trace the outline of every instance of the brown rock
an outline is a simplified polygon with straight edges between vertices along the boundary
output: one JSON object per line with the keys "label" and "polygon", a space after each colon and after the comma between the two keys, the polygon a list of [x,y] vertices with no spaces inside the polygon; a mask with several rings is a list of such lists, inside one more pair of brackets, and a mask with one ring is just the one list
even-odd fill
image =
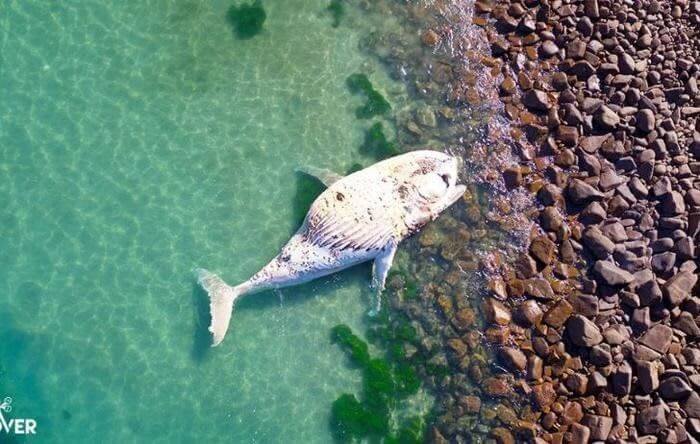
{"label": "brown rock", "polygon": [[590,347],[598,344],[603,341],[603,337],[597,325],[583,316],[579,315],[576,315],[569,318],[566,324],[566,332],[570,340],[576,345],[583,347]]}
{"label": "brown rock", "polygon": [[440,35],[432,29],[429,29],[422,33],[421,40],[424,45],[431,47],[437,46],[440,43],[441,39]]}
{"label": "brown rock", "polygon": [[530,254],[542,264],[547,265],[551,263],[556,254],[556,245],[546,236],[538,236],[532,240],[529,248]]}
{"label": "brown rock", "polygon": [[497,300],[492,298],[487,298],[485,305],[485,314],[488,321],[495,324],[500,325],[508,325],[511,320],[511,314],[508,308],[503,304]]}
{"label": "brown rock", "polygon": [[671,345],[673,332],[671,328],[665,325],[655,325],[646,332],[639,340],[640,343],[660,353],[665,354]]}
{"label": "brown rock", "polygon": [[613,425],[613,421],[611,417],[588,414],[582,419],[582,424],[588,427],[591,431],[591,439],[595,441],[605,441],[608,437]]}
{"label": "brown rock", "polygon": [[484,390],[488,395],[496,397],[502,397],[507,396],[511,393],[511,389],[509,384],[504,378],[494,377],[489,377],[483,381],[482,385]]}
{"label": "brown rock", "polygon": [[697,274],[687,271],[681,271],[669,279],[664,285],[662,289],[668,303],[674,306],[678,306],[689,297],[694,286],[696,285],[698,278]]}
{"label": "brown rock", "polygon": [[511,347],[504,347],[499,350],[499,357],[506,367],[512,371],[524,371],[527,365],[527,359],[524,353],[518,349]]}
{"label": "brown rock", "polygon": [[573,312],[573,307],[567,300],[563,299],[556,303],[553,307],[549,309],[544,318],[544,322],[549,325],[555,328],[560,328],[567,321],[569,317]]}
{"label": "brown rock", "polygon": [[551,382],[544,382],[544,383],[534,386],[532,391],[534,400],[536,404],[539,408],[541,410],[550,406],[556,399],[556,392]]}

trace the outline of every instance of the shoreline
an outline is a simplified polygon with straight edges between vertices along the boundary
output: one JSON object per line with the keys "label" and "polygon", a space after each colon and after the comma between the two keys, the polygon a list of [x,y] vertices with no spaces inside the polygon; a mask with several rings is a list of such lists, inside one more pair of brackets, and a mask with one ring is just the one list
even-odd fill
{"label": "shoreline", "polygon": [[700,154],[698,68],[700,3],[681,0],[670,2],[587,1],[577,2],[503,1],[476,1],[476,22],[486,29],[493,56],[503,76],[499,91],[507,116],[511,119],[520,165],[506,169],[502,177],[510,189],[526,188],[539,202],[538,229],[527,248],[502,275],[502,284],[485,303],[490,322],[515,333],[514,347],[500,347],[498,358],[522,383],[521,388],[534,405],[537,426],[526,433],[535,441],[584,443],[592,441],[695,442],[700,438],[700,345],[697,252],[700,211]]}

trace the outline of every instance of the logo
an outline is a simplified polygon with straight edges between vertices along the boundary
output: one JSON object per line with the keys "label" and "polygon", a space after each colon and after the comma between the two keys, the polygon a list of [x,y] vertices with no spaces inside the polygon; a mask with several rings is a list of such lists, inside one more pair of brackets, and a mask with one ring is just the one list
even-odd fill
{"label": "logo", "polygon": [[12,411],[12,403],[13,401],[11,397],[6,397],[0,404],[0,432],[7,434],[25,435],[36,434],[37,423],[35,419],[25,418],[9,418],[5,415]]}

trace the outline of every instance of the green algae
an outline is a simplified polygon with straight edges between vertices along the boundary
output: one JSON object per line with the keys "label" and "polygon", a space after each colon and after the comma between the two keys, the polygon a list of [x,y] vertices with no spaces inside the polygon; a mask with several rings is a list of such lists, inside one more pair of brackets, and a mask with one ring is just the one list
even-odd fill
{"label": "green algae", "polygon": [[388,113],[391,109],[389,102],[374,88],[368,77],[364,74],[357,73],[349,76],[346,81],[349,90],[354,94],[364,93],[366,97],[366,102],[363,106],[356,108],[356,116],[360,119],[367,119]]}
{"label": "green algae", "polygon": [[342,0],[332,0],[327,8],[330,13],[333,19],[332,27],[336,28],[339,27],[342,18],[345,14],[345,7]]}
{"label": "green algae", "polygon": [[[395,425],[391,423],[392,413],[398,410],[400,402],[419,390],[421,382],[411,362],[401,353],[389,352],[385,358],[377,357],[373,358],[369,353],[367,344],[354,334],[348,326],[341,324],[332,329],[332,341],[343,347],[353,363],[362,370],[363,387],[361,400],[351,394],[343,394],[333,403],[331,411],[331,424],[337,441],[348,442],[371,438],[378,439],[383,438],[387,442],[422,442],[422,419],[412,418],[403,424]],[[415,338],[415,330],[412,335],[409,329],[401,328],[398,335],[392,335],[386,327],[379,336],[375,333],[374,337],[395,341],[402,341],[406,338]]]}
{"label": "green algae", "polygon": [[363,143],[360,147],[360,153],[374,157],[377,160],[381,160],[400,154],[400,151],[395,143],[388,140],[384,132],[383,126],[381,122],[375,122],[365,133],[365,137]]}
{"label": "green algae", "polygon": [[233,28],[235,34],[238,38],[243,40],[252,38],[260,33],[267,16],[262,4],[261,0],[257,0],[249,4],[244,4],[240,6],[231,6],[228,11],[227,16],[229,22]]}

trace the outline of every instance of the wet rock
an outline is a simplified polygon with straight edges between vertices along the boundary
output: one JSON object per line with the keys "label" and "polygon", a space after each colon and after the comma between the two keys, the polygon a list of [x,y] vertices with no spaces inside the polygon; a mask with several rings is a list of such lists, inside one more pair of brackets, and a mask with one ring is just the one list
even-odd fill
{"label": "wet rock", "polygon": [[533,300],[526,300],[518,306],[517,316],[517,320],[522,323],[526,325],[537,325],[542,320],[543,314],[542,310],[537,302]]}
{"label": "wet rock", "polygon": [[424,45],[431,47],[437,46],[440,43],[441,39],[440,35],[432,29],[427,29],[429,30],[424,31],[421,36],[421,40]]}
{"label": "wet rock", "polygon": [[503,304],[495,299],[489,297],[485,304],[485,314],[488,321],[495,324],[500,325],[508,325],[511,320],[511,314],[507,307]]}
{"label": "wet rock", "polygon": [[660,353],[665,354],[668,350],[671,344],[673,332],[671,328],[665,325],[656,325],[647,331],[639,340],[640,343]]}
{"label": "wet rock", "polygon": [[583,347],[589,347],[602,343],[603,337],[597,325],[583,316],[579,315],[574,316],[570,317],[566,323],[566,333],[573,344]]}
{"label": "wet rock", "polygon": [[525,92],[522,99],[524,105],[533,111],[537,111],[546,112],[551,106],[549,99],[546,93],[542,91],[534,89],[532,89]]}
{"label": "wet rock", "polygon": [[540,214],[540,224],[544,230],[549,231],[557,232],[563,223],[563,219],[559,211],[554,206],[549,206],[544,209]]}
{"label": "wet rock", "polygon": [[489,377],[483,381],[483,388],[486,394],[490,395],[488,396],[501,397],[508,396],[511,392],[510,385],[505,378],[497,377]]}
{"label": "wet rock", "polygon": [[499,357],[501,361],[509,370],[514,371],[524,371],[527,365],[527,359],[524,353],[518,349],[511,347],[504,347],[499,350]]}
{"label": "wet rock", "polygon": [[605,143],[610,139],[610,134],[605,135],[591,136],[583,138],[579,146],[585,152],[589,154],[593,154],[597,152],[603,145]]}
{"label": "wet rock", "polygon": [[532,240],[529,249],[530,254],[541,263],[545,265],[550,264],[555,257],[556,253],[556,245],[546,236],[538,236]]}
{"label": "wet rock", "polygon": [[544,322],[549,325],[555,328],[560,328],[568,320],[570,316],[573,312],[573,308],[571,304],[566,300],[562,299],[549,309],[546,314],[544,318]]}
{"label": "wet rock", "polygon": [[503,175],[506,186],[510,189],[516,188],[522,185],[523,179],[521,168],[518,166],[510,167],[504,170]]}
{"label": "wet rock", "polygon": [[537,385],[532,388],[533,399],[537,406],[541,409],[548,407],[556,400],[556,392],[551,382],[545,382],[544,383]]}
{"label": "wet rock", "polygon": [[599,279],[604,283],[610,286],[619,286],[626,285],[632,282],[634,278],[632,274],[610,262],[599,260],[597,260],[593,268]]}

